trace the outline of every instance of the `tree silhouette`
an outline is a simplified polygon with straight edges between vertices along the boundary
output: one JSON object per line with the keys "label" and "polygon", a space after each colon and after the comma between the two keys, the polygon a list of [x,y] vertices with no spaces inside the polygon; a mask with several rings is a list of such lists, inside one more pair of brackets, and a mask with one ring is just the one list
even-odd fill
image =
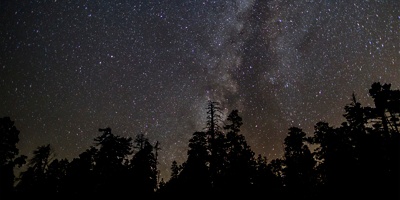
{"label": "tree silhouette", "polygon": [[128,137],[127,138],[115,135],[111,133],[111,128],[107,128],[103,129],[99,129],[99,131],[104,133],[102,135],[94,139],[96,146],[99,148],[97,152],[95,157],[95,161],[94,172],[99,179],[97,183],[96,193],[100,194],[104,193],[108,194],[125,192],[125,187],[128,180],[126,176],[127,170],[126,164],[129,157],[132,153],[133,146],[132,145],[132,138]]}
{"label": "tree silhouette", "polygon": [[294,127],[290,127],[288,135],[284,140],[284,146],[285,144],[284,153],[284,166],[283,171],[284,179],[284,183],[288,191],[289,197],[295,196],[299,199],[307,199],[312,197],[313,192],[313,187],[315,186],[315,182],[314,171],[315,161],[308,147],[305,143],[307,139],[306,138],[306,134],[300,128]]}
{"label": "tree silhouette", "polygon": [[178,165],[178,164],[175,160],[172,162],[171,171],[171,180],[176,179],[177,179],[180,172],[182,168],[182,167]]}
{"label": "tree silhouette", "polygon": [[[156,164],[156,166],[159,164],[158,159],[159,152],[161,149],[160,145],[161,145],[159,141],[156,141],[155,145],[154,146],[154,151],[156,152],[154,152]],[[160,170],[157,169],[157,183],[161,182],[160,181]]]}
{"label": "tree silhouette", "polygon": [[174,160],[171,165],[171,174],[170,179],[166,182],[165,183],[163,179],[159,184],[159,188],[156,192],[157,197],[160,198],[166,198],[175,197],[176,199],[177,195],[181,192],[183,185],[180,183],[184,181],[179,180],[179,175],[183,167],[180,165],[178,165],[177,161]]}
{"label": "tree silhouette", "polygon": [[[368,191],[379,191],[379,194],[369,192],[369,196],[374,195],[378,198],[392,198],[395,196],[399,197],[399,193],[392,192],[399,188],[399,146],[400,142],[399,135],[400,135],[398,125],[399,125],[400,107],[400,90],[391,90],[391,84],[382,84],[379,82],[374,82],[369,90],[369,93],[374,100],[375,108],[373,108],[375,114],[374,124],[374,129],[365,135],[362,148],[359,150],[360,154],[360,166],[363,166],[364,175],[362,181],[364,188],[368,189]],[[384,129],[380,128],[380,123],[381,123]]]}
{"label": "tree silhouette", "polygon": [[272,161],[268,164],[266,157],[259,154],[256,160],[256,174],[252,178],[253,183],[254,187],[251,192],[253,196],[258,197],[262,195],[266,195],[272,199],[281,197],[283,190],[283,184],[280,172],[277,174],[273,173],[276,172],[275,165],[279,168],[279,171],[281,171],[281,163],[278,162],[278,159]]}
{"label": "tree silhouette", "polygon": [[209,167],[212,185],[213,184],[218,174],[219,169],[223,163],[223,149],[222,145],[224,136],[222,134],[220,130],[222,121],[221,117],[222,113],[219,102],[209,100],[206,108],[207,112],[207,127],[206,125],[208,140],[208,147],[210,152]]}
{"label": "tree silhouette", "polygon": [[399,102],[398,90],[394,91],[390,90],[390,84],[381,85],[380,83],[373,83],[369,91],[375,102],[375,108],[361,106],[353,93],[351,103],[345,106],[345,114],[343,115],[347,120],[338,128],[331,127],[327,122],[319,122],[315,127],[314,137],[311,140],[313,144],[319,145],[314,153],[317,160],[321,163],[317,166],[321,190],[323,195],[328,195],[333,198],[380,198],[389,199],[398,196],[395,187],[399,188],[398,158],[399,160],[399,135],[395,124],[396,120],[388,120],[388,116],[397,117],[398,113],[396,107],[391,102]]}
{"label": "tree silhouette", "polygon": [[201,196],[211,191],[211,175],[209,169],[209,156],[207,140],[207,134],[204,132],[195,132],[192,137],[189,141],[189,145],[188,156],[187,161],[183,164],[182,169],[179,175],[179,185],[183,191],[186,191],[194,196]]}
{"label": "tree silhouette", "polygon": [[[0,197],[49,198],[80,198],[87,196],[98,198],[107,195],[114,198],[121,198],[132,194],[146,198],[204,198],[208,197],[219,198],[230,198],[242,196],[248,198],[256,198],[262,195],[267,198],[326,199],[348,198],[353,199],[399,199],[399,153],[400,135],[398,126],[400,113],[400,91],[390,89],[390,84],[382,84],[378,82],[372,84],[369,93],[374,100],[375,107],[364,107],[356,98],[356,94],[352,94],[350,103],[344,106],[344,120],[339,127],[333,127],[327,122],[321,121],[315,124],[313,136],[308,137],[299,127],[290,127],[288,134],[284,140],[284,155],[268,162],[266,157],[259,154],[257,158],[240,131],[243,123],[238,110],[232,110],[227,117],[224,125],[218,102],[208,101],[206,131],[195,131],[188,144],[187,159],[180,166],[176,161],[172,162],[170,179],[166,182],[159,180],[158,159],[160,144],[158,140],[153,146],[144,134],[138,134],[134,139],[111,134],[111,128],[98,129],[102,134],[94,139],[94,145],[70,161],[56,158],[50,144],[41,146],[34,150],[32,158],[28,160],[27,169],[21,173],[18,179],[14,179],[13,169],[24,164],[26,156],[18,156],[17,144],[19,132],[9,117],[0,118]],[[311,152],[309,145],[315,147]]]}
{"label": "tree silhouette", "polygon": [[374,82],[369,90],[369,93],[372,97],[374,99],[376,115],[380,120],[382,124],[383,128],[386,133],[389,133],[389,125],[391,130],[399,133],[399,127],[398,129],[399,124],[400,102],[400,90],[391,90],[391,84],[383,84],[383,85],[379,82]]}
{"label": "tree silhouette", "polygon": [[230,195],[233,197],[240,193],[246,192],[250,192],[253,183],[252,180],[256,170],[256,164],[254,158],[254,152],[253,152],[242,134],[239,133],[241,125],[243,124],[242,119],[239,115],[237,110],[232,110],[227,118],[228,124],[223,127],[227,132],[222,144],[219,145],[223,148],[224,154],[225,154],[221,171],[219,171],[219,178],[220,183],[216,186],[218,190],[226,195]]}
{"label": "tree silhouette", "polygon": [[70,163],[67,170],[67,174],[65,180],[65,190],[64,188],[65,193],[72,197],[77,197],[91,195],[95,194],[95,189],[98,183],[98,178],[94,171],[96,155],[99,150],[92,146],[84,152],[80,153],[79,158],[74,158]]}
{"label": "tree silhouette", "polygon": [[19,135],[20,131],[14,126],[14,122],[8,117],[0,118],[0,196],[8,196],[13,192],[14,188],[15,177],[13,169],[16,167],[20,167],[24,164],[27,157],[23,155],[18,157],[19,151],[16,145],[19,141]]}
{"label": "tree silhouette", "polygon": [[139,195],[140,194],[147,196],[152,197],[157,188],[157,176],[158,178],[157,162],[155,154],[153,145],[151,145],[147,138],[142,134],[138,134],[135,139],[135,147],[138,148],[138,152],[135,154],[131,160],[130,166],[130,172],[133,186],[130,190],[136,191]]}
{"label": "tree silhouette", "polygon": [[54,159],[49,165],[46,174],[47,179],[46,182],[47,183],[45,187],[48,190],[47,193],[54,197],[56,196],[61,197],[61,194],[68,194],[66,190],[65,192],[66,186],[66,179],[69,162],[67,159],[63,159],[59,160],[58,159]]}
{"label": "tree silhouette", "polygon": [[321,193],[334,198],[338,198],[346,196],[350,193],[350,188],[354,185],[354,181],[356,165],[356,160],[353,147],[353,142],[346,131],[349,129],[347,125],[340,128],[331,127],[328,122],[318,122],[314,127],[314,134],[311,143],[318,146],[317,147],[314,152],[315,158],[319,163],[316,168],[316,175],[319,179],[319,185]]}
{"label": "tree silhouette", "polygon": [[28,164],[28,168],[26,171],[22,172],[20,176],[19,181],[16,187],[17,191],[25,195],[29,195],[36,196],[45,194],[49,191],[48,184],[48,178],[46,173],[48,169],[50,163],[54,158],[54,154],[50,144],[40,146],[33,151],[33,157],[29,160]]}
{"label": "tree silhouette", "polygon": [[368,108],[365,108],[360,105],[362,104],[358,102],[354,93],[352,95],[352,102],[344,107],[346,113],[342,115],[346,118],[346,119],[349,126],[354,129],[351,131],[355,131],[361,134],[361,133],[365,132],[365,126],[368,121],[369,117],[371,117],[372,109]]}

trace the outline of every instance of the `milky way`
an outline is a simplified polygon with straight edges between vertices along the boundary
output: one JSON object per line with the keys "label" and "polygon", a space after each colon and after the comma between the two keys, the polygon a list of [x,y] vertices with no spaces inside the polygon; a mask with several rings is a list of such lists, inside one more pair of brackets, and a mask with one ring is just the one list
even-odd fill
{"label": "milky way", "polygon": [[282,156],[282,143],[290,126],[297,126],[312,135],[313,127],[318,121],[326,121],[337,127],[343,120],[344,106],[348,103],[353,92],[364,106],[373,105],[367,91],[373,82],[391,83],[393,88],[400,88],[400,4],[395,0],[331,1],[262,1],[252,0],[222,1],[123,1],[54,1],[1,1],[0,6],[1,15],[0,32],[1,49],[0,56],[0,116],[10,116],[21,133],[18,145],[21,154],[30,156],[33,150],[40,145],[51,144],[58,158],[72,159],[93,145],[93,139],[100,135],[98,128],[111,127],[114,134],[133,137],[142,132],[152,141],[161,142],[160,167],[163,177],[169,177],[169,169],[173,159],[182,164],[186,157],[188,142],[194,132],[205,128],[207,100],[219,101],[224,114],[236,108],[243,119],[242,133],[255,152],[266,156],[270,160]]}

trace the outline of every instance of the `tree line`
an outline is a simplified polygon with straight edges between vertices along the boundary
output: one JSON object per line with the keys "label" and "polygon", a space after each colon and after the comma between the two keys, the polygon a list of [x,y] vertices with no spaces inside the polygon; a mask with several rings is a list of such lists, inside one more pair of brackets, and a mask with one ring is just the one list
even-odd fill
{"label": "tree line", "polygon": [[[19,131],[9,117],[0,118],[0,197],[104,197],[104,195],[125,198],[131,196],[154,198],[183,198],[216,197],[226,198],[237,197],[251,197],[308,199],[313,198],[329,199],[344,198],[369,198],[390,199],[399,198],[399,143],[400,91],[391,89],[391,85],[374,82],[369,90],[369,95],[373,98],[375,107],[362,106],[353,93],[351,101],[344,108],[345,121],[339,126],[335,127],[324,121],[315,124],[313,136],[308,136],[300,127],[290,127],[284,141],[284,153],[282,157],[268,161],[265,156],[255,154],[240,131],[243,122],[238,110],[234,110],[224,119],[218,102],[209,101],[206,108],[207,118],[204,131],[195,131],[188,143],[187,159],[182,163],[172,161],[170,180],[159,179],[158,160],[158,153],[161,148],[159,142],[152,143],[144,134],[138,134],[134,138],[115,135],[109,127],[98,130],[103,133],[94,139],[94,145],[82,152],[78,157],[71,160],[55,158],[50,144],[40,146],[35,149],[31,158],[20,154],[16,146],[19,141]],[[16,176],[13,170],[26,165],[26,169]],[[311,149],[311,144],[317,148]]]}

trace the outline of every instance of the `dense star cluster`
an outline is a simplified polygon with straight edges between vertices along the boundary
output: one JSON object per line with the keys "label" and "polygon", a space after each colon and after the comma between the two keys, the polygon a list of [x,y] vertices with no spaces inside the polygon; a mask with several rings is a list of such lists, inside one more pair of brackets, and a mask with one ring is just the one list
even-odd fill
{"label": "dense star cluster", "polygon": [[21,153],[29,156],[37,146],[51,144],[59,158],[73,158],[93,144],[93,139],[100,135],[98,128],[112,127],[113,134],[132,137],[141,133],[161,144],[159,159],[162,176],[168,177],[172,160],[182,162],[186,157],[188,142],[194,132],[205,128],[207,100],[218,101],[225,114],[236,108],[244,119],[241,131],[254,151],[271,159],[282,156],[282,144],[290,126],[297,126],[311,135],[316,122],[326,121],[337,127],[343,120],[344,106],[350,102],[353,91],[363,105],[372,105],[368,90],[373,82],[391,83],[394,90],[400,88],[400,2],[396,0],[322,1],[270,1],[247,0],[217,1],[208,0],[174,1],[121,0],[113,1],[53,1],[1,1],[0,6],[0,113],[0,117],[9,116],[21,132],[19,146]]}

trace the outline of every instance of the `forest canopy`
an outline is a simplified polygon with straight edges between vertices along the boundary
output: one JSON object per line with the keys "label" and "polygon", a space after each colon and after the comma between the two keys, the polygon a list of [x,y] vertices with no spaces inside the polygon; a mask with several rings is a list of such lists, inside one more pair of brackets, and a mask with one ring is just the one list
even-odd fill
{"label": "forest canopy", "polygon": [[[344,106],[345,121],[337,128],[323,121],[315,123],[313,136],[309,136],[299,127],[288,127],[288,132],[283,142],[284,152],[282,157],[268,161],[265,156],[255,154],[246,140],[245,136],[241,134],[242,118],[239,110],[234,109],[223,120],[219,102],[208,101],[206,111],[206,130],[194,132],[188,143],[187,160],[182,163],[175,161],[171,162],[171,174],[169,180],[160,179],[158,165],[158,151],[162,148],[158,141],[152,142],[142,133],[133,138],[115,135],[110,127],[98,128],[101,135],[93,139],[94,145],[87,149],[72,160],[55,158],[51,144],[42,145],[33,150],[33,156],[29,158],[20,154],[17,147],[20,132],[10,117],[0,118],[0,196],[72,197],[112,195],[123,196],[135,194],[145,197],[206,197],[213,195],[228,197],[259,195],[274,198],[294,198],[299,199],[322,198],[369,198],[390,199],[399,198],[399,143],[400,91],[391,88],[391,84],[383,84],[374,82],[368,92],[374,103],[374,107],[363,106],[353,93],[351,102]],[[27,168],[17,176],[15,170],[23,166]],[[316,147],[313,151],[309,148],[312,145]]]}

